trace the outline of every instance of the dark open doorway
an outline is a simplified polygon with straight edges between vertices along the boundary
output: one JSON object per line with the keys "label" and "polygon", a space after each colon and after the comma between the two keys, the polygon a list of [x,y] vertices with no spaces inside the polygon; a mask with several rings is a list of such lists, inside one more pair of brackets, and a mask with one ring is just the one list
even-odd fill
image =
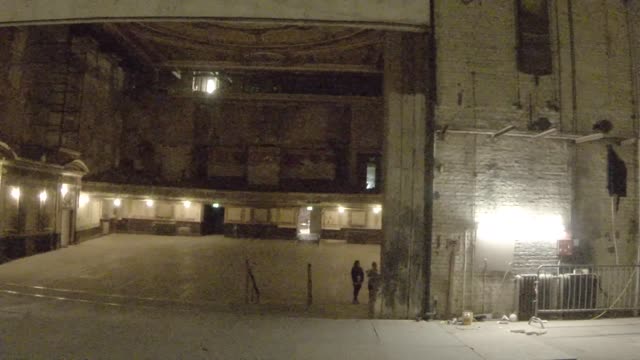
{"label": "dark open doorway", "polygon": [[211,205],[204,205],[203,228],[203,235],[220,234],[224,234],[224,208],[218,205],[215,204]]}

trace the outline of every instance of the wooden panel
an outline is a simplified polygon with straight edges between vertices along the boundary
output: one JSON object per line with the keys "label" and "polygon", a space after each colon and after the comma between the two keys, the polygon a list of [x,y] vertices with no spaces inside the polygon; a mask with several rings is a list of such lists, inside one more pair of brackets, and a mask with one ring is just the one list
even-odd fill
{"label": "wooden panel", "polygon": [[268,223],[269,221],[269,210],[267,209],[253,209],[253,221],[257,223]]}
{"label": "wooden panel", "polygon": [[243,218],[243,209],[241,208],[227,208],[225,212],[225,222],[229,223],[230,222],[242,222]]}
{"label": "wooden panel", "polygon": [[350,226],[355,227],[365,227],[366,225],[366,212],[364,211],[351,211],[349,221],[350,219]]}

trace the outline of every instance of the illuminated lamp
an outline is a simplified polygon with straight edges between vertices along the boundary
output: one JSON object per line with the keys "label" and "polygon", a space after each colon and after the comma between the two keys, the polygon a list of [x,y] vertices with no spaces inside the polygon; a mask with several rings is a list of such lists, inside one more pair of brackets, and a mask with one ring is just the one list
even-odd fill
{"label": "illuminated lamp", "polygon": [[46,202],[47,198],[48,198],[48,194],[47,194],[46,190],[42,190],[44,191],[40,192],[39,197],[40,202],[42,203]]}
{"label": "illuminated lamp", "polygon": [[183,204],[185,208],[190,208],[191,204],[191,201],[186,200],[182,202],[184,203]]}
{"label": "illuminated lamp", "polygon": [[343,213],[345,212],[345,208],[341,206],[338,207],[338,211],[339,213]]}
{"label": "illuminated lamp", "polygon": [[218,203],[214,203],[211,205],[215,208],[219,208],[220,206],[220,204]]}
{"label": "illuminated lamp", "polygon": [[113,203],[115,207],[120,207],[122,202],[120,198],[117,198],[113,200]]}
{"label": "illuminated lamp", "polygon": [[307,208],[305,208],[309,211],[312,211],[313,210],[313,206],[307,206]]}
{"label": "illuminated lamp", "polygon": [[206,72],[196,72],[193,77],[192,88],[193,92],[198,92],[205,93],[211,95],[219,89],[220,85],[220,81],[216,73]]}
{"label": "illuminated lamp", "polygon": [[21,195],[21,191],[19,187],[12,187],[11,190],[10,194],[15,200],[19,200]]}
{"label": "illuminated lamp", "polygon": [[145,202],[147,207],[153,207],[154,203],[155,202],[151,199],[147,199]]}
{"label": "illuminated lamp", "polygon": [[379,205],[378,205],[373,208],[373,213],[378,214],[382,211],[382,207]]}

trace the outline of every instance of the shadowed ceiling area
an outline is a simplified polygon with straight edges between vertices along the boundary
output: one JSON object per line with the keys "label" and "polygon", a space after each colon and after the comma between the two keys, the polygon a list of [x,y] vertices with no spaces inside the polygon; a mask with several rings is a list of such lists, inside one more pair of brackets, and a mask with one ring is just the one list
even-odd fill
{"label": "shadowed ceiling area", "polygon": [[288,70],[286,71],[377,73],[382,72],[382,31],[357,28],[261,25],[236,25],[228,23],[180,22],[133,22],[90,25],[92,31],[100,38],[100,42],[116,48],[127,57],[134,57],[136,62],[159,69],[224,70]]}

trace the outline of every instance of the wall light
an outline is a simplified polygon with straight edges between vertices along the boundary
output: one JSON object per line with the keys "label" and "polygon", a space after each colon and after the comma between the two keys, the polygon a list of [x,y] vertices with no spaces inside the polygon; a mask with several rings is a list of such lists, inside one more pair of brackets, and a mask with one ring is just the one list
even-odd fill
{"label": "wall light", "polygon": [[338,211],[339,213],[343,213],[345,212],[345,208],[341,206],[338,207]]}
{"label": "wall light", "polygon": [[191,204],[191,201],[186,200],[182,202],[184,203],[183,204],[185,208],[190,208]]}
{"label": "wall light", "polygon": [[12,187],[11,190],[10,194],[15,200],[19,200],[21,195],[21,191],[19,187]]}
{"label": "wall light", "polygon": [[84,207],[89,201],[89,195],[84,193],[81,193],[79,199],[79,207]]}
{"label": "wall light", "polygon": [[213,208],[219,208],[220,206],[220,204],[218,203],[214,203],[212,204]]}
{"label": "wall light", "polygon": [[120,207],[122,202],[120,198],[117,198],[113,200],[113,203],[115,207]]}
{"label": "wall light", "polygon": [[307,208],[305,208],[309,211],[312,211],[313,210],[313,206],[307,206]]}
{"label": "wall light", "polygon": [[155,202],[151,199],[147,199],[145,202],[147,207],[153,207],[154,203]]}
{"label": "wall light", "polygon": [[40,192],[39,197],[40,202],[42,203],[46,202],[47,198],[48,198],[48,194],[47,194],[46,190],[42,190],[44,191]]}
{"label": "wall light", "polygon": [[382,207],[379,205],[378,205],[373,208],[373,213],[378,214],[382,211]]}
{"label": "wall light", "polygon": [[64,198],[68,192],[69,190],[68,184],[62,184],[60,189],[62,197]]}

